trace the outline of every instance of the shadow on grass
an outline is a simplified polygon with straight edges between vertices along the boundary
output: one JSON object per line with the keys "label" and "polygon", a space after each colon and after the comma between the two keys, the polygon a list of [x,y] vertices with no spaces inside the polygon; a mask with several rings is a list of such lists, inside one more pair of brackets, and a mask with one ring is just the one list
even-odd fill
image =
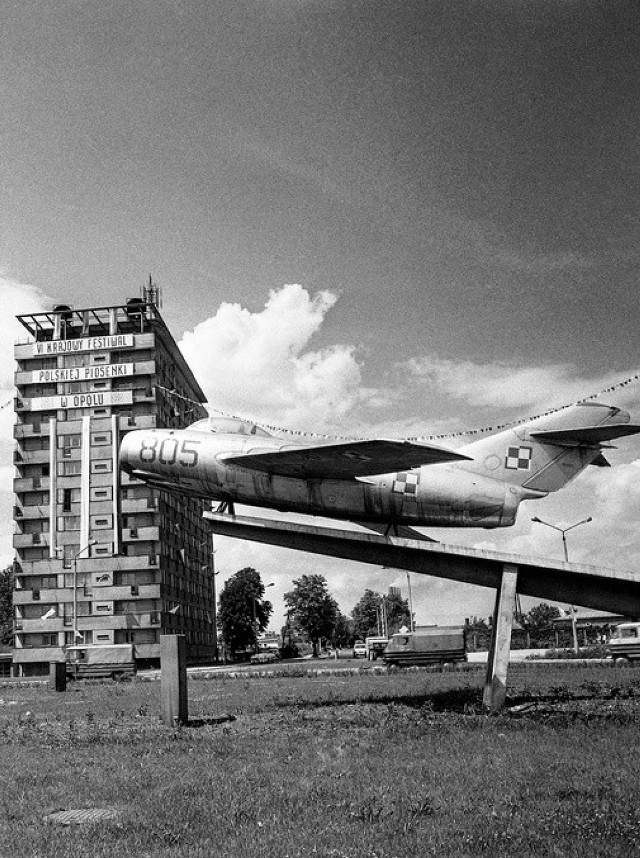
{"label": "shadow on grass", "polygon": [[312,710],[330,707],[335,708],[357,705],[400,705],[415,709],[427,709],[434,712],[465,712],[476,708],[482,704],[482,689],[466,688],[442,691],[438,691],[415,695],[389,694],[369,695],[354,699],[340,700],[336,699],[319,701],[312,701],[280,702],[275,705],[279,708],[290,708],[294,706],[299,710]]}
{"label": "shadow on grass", "polygon": [[232,722],[236,720],[236,715],[224,715],[222,716],[207,716],[199,718],[190,718],[183,726],[191,728],[200,728],[208,726],[213,726]]}
{"label": "shadow on grass", "polygon": [[[483,702],[483,688],[461,688],[407,695],[389,694],[372,695],[350,700],[298,701],[294,704],[284,702],[276,704],[278,708],[288,708],[293,705],[299,710],[315,710],[329,707],[338,708],[357,705],[399,705],[418,710],[422,709],[438,713],[449,713],[475,714],[484,709]],[[573,690],[558,688],[546,693],[538,692],[526,692],[518,694],[507,694],[504,708],[531,706],[551,706],[566,703],[602,702],[621,701],[639,697],[638,693],[628,689],[621,689],[613,687],[594,690]]]}

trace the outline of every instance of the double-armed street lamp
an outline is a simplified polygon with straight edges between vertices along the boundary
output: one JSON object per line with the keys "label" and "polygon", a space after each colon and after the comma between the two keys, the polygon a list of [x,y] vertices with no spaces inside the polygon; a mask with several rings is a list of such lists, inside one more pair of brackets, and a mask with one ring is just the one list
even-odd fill
{"label": "double-armed street lamp", "polygon": [[[567,541],[566,538],[566,533],[575,528],[581,525],[588,523],[592,521],[592,517],[590,516],[566,528],[561,528],[551,523],[544,521],[538,517],[534,517],[530,520],[535,523],[539,523],[547,526],[561,533],[563,545],[564,556],[565,562],[569,562]],[[576,616],[575,606],[571,604],[571,615],[574,651],[577,654],[579,650],[577,637]]]}

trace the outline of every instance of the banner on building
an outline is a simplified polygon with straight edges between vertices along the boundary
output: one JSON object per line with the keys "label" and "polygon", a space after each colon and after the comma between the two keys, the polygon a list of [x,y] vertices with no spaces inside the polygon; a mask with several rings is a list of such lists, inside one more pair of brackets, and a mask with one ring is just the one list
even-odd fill
{"label": "banner on building", "polygon": [[131,390],[117,391],[93,392],[35,398],[24,401],[24,409],[32,411],[45,411],[63,409],[74,409],[104,407],[118,405],[127,405],[133,403],[133,394]]}
{"label": "banner on building", "polygon": [[92,365],[64,368],[41,369],[30,372],[26,382],[21,381],[20,383],[37,384],[76,382],[126,377],[134,375],[134,363],[124,363],[122,364]]}
{"label": "banner on building", "polygon": [[33,351],[33,356],[42,356],[75,353],[80,352],[100,351],[130,348],[134,347],[134,334],[116,334],[114,335],[94,336],[82,338],[76,338],[64,340],[37,341],[32,345]]}

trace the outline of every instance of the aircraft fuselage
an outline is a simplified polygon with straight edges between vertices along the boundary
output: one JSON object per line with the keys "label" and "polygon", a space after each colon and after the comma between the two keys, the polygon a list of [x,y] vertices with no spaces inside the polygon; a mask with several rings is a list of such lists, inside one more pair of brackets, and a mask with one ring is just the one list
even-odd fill
{"label": "aircraft fuselage", "polygon": [[193,430],[150,429],[129,432],[122,440],[119,462],[123,470],[153,486],[214,500],[350,520],[416,525],[447,526],[466,526],[492,528],[513,525],[520,501],[533,495],[520,487],[465,470],[451,464],[435,464],[397,472],[345,479],[292,477],[225,462],[225,458],[246,454],[295,449],[296,445],[273,436],[255,437],[232,433],[209,433]]}

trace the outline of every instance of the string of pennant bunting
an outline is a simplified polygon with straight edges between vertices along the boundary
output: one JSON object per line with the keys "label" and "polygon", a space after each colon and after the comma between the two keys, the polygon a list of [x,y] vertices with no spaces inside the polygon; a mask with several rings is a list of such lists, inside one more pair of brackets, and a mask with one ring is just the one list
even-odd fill
{"label": "string of pennant bunting", "polygon": [[[562,405],[537,414],[503,423],[471,429],[461,430],[455,432],[407,437],[403,440],[414,441],[429,441],[480,435],[504,430],[546,416],[557,413],[578,404],[592,401],[602,396],[616,391],[640,380],[640,371],[608,387],[574,402]],[[257,420],[252,420],[212,407],[207,404],[206,407],[210,414],[214,413],[226,419],[240,420],[244,422],[251,422],[267,431],[301,437],[317,438],[338,440],[363,440],[354,436],[343,436],[295,430],[284,427],[273,425]],[[202,406],[202,404],[161,385],[155,385],[167,395],[195,405]]]}

